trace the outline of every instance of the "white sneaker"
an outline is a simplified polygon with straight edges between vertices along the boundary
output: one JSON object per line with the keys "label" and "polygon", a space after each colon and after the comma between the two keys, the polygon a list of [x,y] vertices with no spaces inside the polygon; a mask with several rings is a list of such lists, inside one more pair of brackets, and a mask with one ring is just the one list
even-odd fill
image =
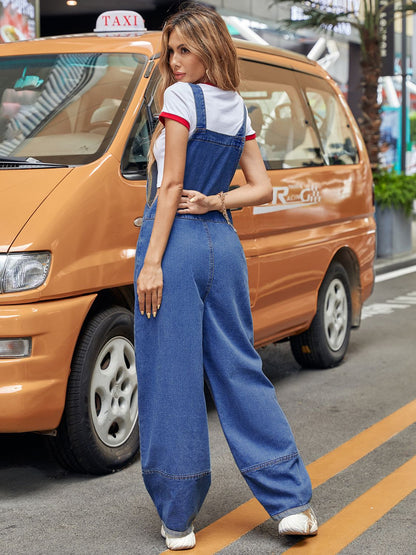
{"label": "white sneaker", "polygon": [[311,508],[303,512],[285,517],[279,523],[278,532],[282,535],[316,535],[318,530],[318,522],[312,508]]}
{"label": "white sneaker", "polygon": [[184,550],[191,549],[195,546],[196,542],[195,533],[194,535],[193,527],[191,532],[185,536],[179,537],[169,535],[162,522],[161,533],[162,537],[166,540],[166,546],[171,550]]}

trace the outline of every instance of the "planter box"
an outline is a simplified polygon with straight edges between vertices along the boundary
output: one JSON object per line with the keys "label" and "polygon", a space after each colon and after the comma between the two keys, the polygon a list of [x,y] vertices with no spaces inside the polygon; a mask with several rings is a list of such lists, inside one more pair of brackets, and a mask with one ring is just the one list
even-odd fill
{"label": "planter box", "polygon": [[386,258],[392,258],[398,255],[404,254],[412,250],[412,216],[406,216],[403,209],[391,207],[385,208],[376,205],[376,210],[375,215],[377,230],[377,257]]}

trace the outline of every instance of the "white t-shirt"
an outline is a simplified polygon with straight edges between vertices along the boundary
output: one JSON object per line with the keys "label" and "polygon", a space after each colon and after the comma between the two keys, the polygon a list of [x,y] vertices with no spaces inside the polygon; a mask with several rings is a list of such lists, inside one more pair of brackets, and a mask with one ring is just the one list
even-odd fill
{"label": "white t-shirt", "polygon": [[[236,135],[243,123],[244,109],[246,110],[246,140],[256,139],[256,135],[253,129],[242,98],[236,91],[226,91],[209,84],[200,84],[203,92],[206,110],[206,126],[208,130],[232,136]],[[191,86],[187,83],[178,82],[167,88],[164,94],[164,103],[159,118],[162,123],[167,118],[177,121],[189,129],[189,138],[195,132],[197,120],[195,101]],[[158,170],[157,188],[161,186],[164,168],[165,148],[165,130],[163,129],[154,146],[154,153]]]}

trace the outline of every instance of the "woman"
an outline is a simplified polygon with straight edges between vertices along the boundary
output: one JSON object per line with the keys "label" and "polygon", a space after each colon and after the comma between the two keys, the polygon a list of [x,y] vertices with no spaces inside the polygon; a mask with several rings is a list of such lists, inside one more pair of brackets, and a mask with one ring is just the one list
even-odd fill
{"label": "woman", "polygon": [[[210,468],[204,379],[210,389],[228,442],[240,470],[254,494],[278,524],[281,534],[316,534],[317,522],[310,507],[311,485],[288,424],[276,400],[274,389],[262,372],[261,359],[254,348],[246,263],[241,244],[231,222],[229,209],[265,203],[271,201],[272,189],[242,98],[238,93],[239,77],[235,48],[222,18],[213,10],[194,4],[171,17],[163,28],[160,67],[163,81],[164,103],[150,149],[148,198],[137,248],[135,277],[138,302],[135,318],[136,363],[138,372],[142,470],[145,483],[162,520],[162,534],[170,550],[188,549],[195,545],[193,522],[210,487]],[[231,191],[227,190],[239,163],[247,183]]]}

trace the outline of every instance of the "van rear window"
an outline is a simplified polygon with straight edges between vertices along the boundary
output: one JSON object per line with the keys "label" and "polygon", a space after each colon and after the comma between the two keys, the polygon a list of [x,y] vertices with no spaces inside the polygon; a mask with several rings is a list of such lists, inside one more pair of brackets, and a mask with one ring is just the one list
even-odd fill
{"label": "van rear window", "polygon": [[344,165],[355,164],[359,162],[357,146],[351,127],[344,110],[339,100],[330,86],[325,81],[311,77],[305,80],[305,90],[309,105],[312,111],[314,119],[320,135],[325,157],[328,164],[333,165]]}
{"label": "van rear window", "polygon": [[105,151],[112,139],[138,82],[147,61],[146,56],[132,53],[69,53],[67,54],[0,57],[0,156],[32,157],[45,162],[79,165],[93,161]]}
{"label": "van rear window", "polygon": [[265,164],[268,169],[276,169],[321,166],[325,163],[322,155],[320,143],[303,99],[294,72],[280,67],[257,63],[245,60],[241,60],[242,81],[240,91],[246,103],[250,117]]}
{"label": "van rear window", "polygon": [[323,79],[307,74],[299,73],[273,65],[241,60],[241,70],[242,76],[241,93],[246,103],[250,117],[265,164],[268,169],[278,169],[333,165],[343,165],[359,163],[358,151],[354,135],[344,109],[333,88]]}

